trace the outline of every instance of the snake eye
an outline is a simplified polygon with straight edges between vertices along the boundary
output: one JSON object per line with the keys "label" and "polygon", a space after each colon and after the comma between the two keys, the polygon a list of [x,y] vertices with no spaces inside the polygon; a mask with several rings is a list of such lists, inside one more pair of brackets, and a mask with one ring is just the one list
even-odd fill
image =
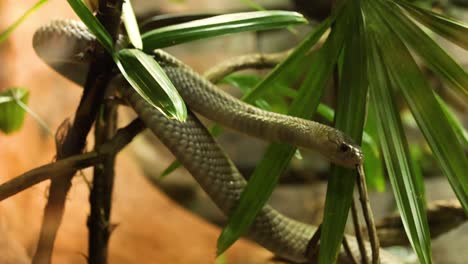
{"label": "snake eye", "polygon": [[342,152],[347,152],[351,149],[350,146],[344,143],[341,143],[339,147],[339,150]]}

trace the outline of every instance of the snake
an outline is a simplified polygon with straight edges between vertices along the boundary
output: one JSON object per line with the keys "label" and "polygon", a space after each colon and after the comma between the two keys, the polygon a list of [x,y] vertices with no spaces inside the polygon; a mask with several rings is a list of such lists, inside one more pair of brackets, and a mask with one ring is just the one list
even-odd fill
{"label": "snake", "polygon": [[[274,142],[279,142],[316,150],[333,163],[349,168],[354,168],[362,163],[363,157],[360,147],[341,131],[320,123],[291,116],[270,112],[245,103],[220,89],[173,56],[161,50],[154,50],[152,56],[159,63],[187,105],[187,120],[183,122],[169,118],[145,100],[128,84],[122,76],[115,78],[114,85],[118,85],[121,94],[145,124],[187,169],[217,206],[228,216],[233,212],[247,183],[234,164],[195,114],[196,113],[229,128],[251,136]],[[97,41],[92,33],[79,21],[63,19],[55,19],[37,29],[33,38],[33,47],[38,55],[46,64],[65,77],[81,85],[84,83]],[[247,236],[279,257],[298,263],[307,262],[308,244],[318,227],[293,220],[283,215],[266,204],[257,215]],[[380,249],[381,263],[401,263],[392,254]],[[346,235],[350,241],[351,253],[359,258],[359,250],[354,238]],[[343,249],[339,252],[339,260],[345,262],[348,258]],[[370,246],[366,244],[367,255],[371,257]]]}

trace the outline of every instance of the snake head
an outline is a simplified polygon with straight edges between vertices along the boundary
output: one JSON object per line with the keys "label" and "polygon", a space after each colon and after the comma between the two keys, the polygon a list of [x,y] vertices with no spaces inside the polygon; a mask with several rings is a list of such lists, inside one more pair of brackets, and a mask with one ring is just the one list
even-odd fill
{"label": "snake head", "polygon": [[335,130],[328,132],[328,147],[327,155],[329,159],[335,163],[343,166],[349,168],[355,168],[359,165],[362,164],[363,156],[362,152],[359,146],[349,137],[343,133]]}

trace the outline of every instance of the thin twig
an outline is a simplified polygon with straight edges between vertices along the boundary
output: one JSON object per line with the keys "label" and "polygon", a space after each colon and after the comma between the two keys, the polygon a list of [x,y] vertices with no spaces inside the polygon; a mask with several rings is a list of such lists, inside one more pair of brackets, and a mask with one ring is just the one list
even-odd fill
{"label": "thin twig", "polygon": [[[57,154],[57,159],[61,159],[81,153],[85,145],[87,136],[95,119],[98,110],[103,100],[106,87],[110,79],[113,66],[113,61],[110,55],[99,45],[95,51],[95,60],[91,63],[82,98],[75,114],[74,122],[72,126],[68,131],[65,137],[63,144]],[[32,261],[33,264],[50,263],[53,247],[58,229],[62,220],[65,204],[66,197],[71,185],[71,180],[76,171],[72,171],[65,175],[53,179],[50,187],[48,200],[45,208],[44,213],[39,240],[35,254]],[[121,8],[123,0],[100,0],[97,17],[115,41],[120,24]]]}
{"label": "thin twig", "polygon": [[346,236],[344,236],[342,242],[344,249],[344,250],[353,264],[358,264],[358,262],[354,255],[353,254],[350,247]]}
{"label": "thin twig", "polygon": [[106,155],[117,153],[133,140],[132,139],[142,131],[145,127],[140,119],[136,119],[124,128],[119,129],[115,136],[112,140],[105,144],[97,151],[76,155],[36,168],[16,177],[9,181],[0,185],[0,201],[5,199],[33,186],[34,185],[46,180],[65,176],[70,173],[100,163]]}
{"label": "thin twig", "polygon": [[204,73],[204,77],[214,84],[220,81],[226,76],[230,74],[241,70],[252,69],[267,69],[275,67],[279,62],[285,58],[290,54],[291,50],[286,51],[278,53],[264,54],[261,53],[244,55],[232,58],[225,61],[211,68]]}
{"label": "thin twig", "polygon": [[322,225],[320,224],[310,240],[309,240],[306,251],[306,256],[310,263],[314,263],[316,260],[318,252],[319,247],[319,243],[321,232]]}
{"label": "thin twig", "polygon": [[366,184],[365,176],[362,164],[358,168],[358,172],[357,183],[361,205],[369,236],[371,246],[372,254],[372,264],[376,264],[380,263],[379,255],[380,251],[379,249],[380,247],[373,215],[370,206]]}
{"label": "thin twig", "polygon": [[355,232],[355,235],[360,253],[361,255],[361,263],[366,264],[370,263],[369,262],[369,261],[366,250],[363,236],[356,206],[356,203],[354,197],[351,206],[352,220]]}

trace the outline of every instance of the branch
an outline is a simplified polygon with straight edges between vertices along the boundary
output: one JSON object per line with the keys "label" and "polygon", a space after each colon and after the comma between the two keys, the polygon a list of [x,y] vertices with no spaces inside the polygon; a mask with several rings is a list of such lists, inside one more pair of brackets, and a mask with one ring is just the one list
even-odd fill
{"label": "branch", "polygon": [[[111,231],[109,226],[110,222],[112,193],[114,182],[114,178],[115,154],[110,154],[104,159],[101,166],[95,166],[92,187],[89,198],[91,210],[88,220],[89,238],[88,263],[107,263],[108,243]],[[103,106],[102,117],[98,118],[96,122],[95,137],[96,141],[95,148],[99,148],[103,143],[111,138],[115,134],[117,117],[117,105],[107,101]]]}
{"label": "branch", "polygon": [[[426,211],[430,230],[431,232],[431,238],[435,238],[455,228],[464,223],[468,220],[468,216],[464,212],[458,200],[450,200],[446,201],[438,200],[440,201],[435,201],[429,204]],[[397,214],[383,219],[377,224],[377,232],[382,246],[386,247],[396,245],[407,245],[409,244],[400,215]]]}
{"label": "branch", "polygon": [[204,77],[214,84],[220,81],[226,76],[234,72],[242,70],[251,69],[267,69],[275,67],[275,66],[290,54],[291,50],[287,50],[289,51],[278,53],[264,54],[260,53],[256,54],[251,54],[235,57],[225,61],[211,68],[205,72]]}
{"label": "branch", "polygon": [[[59,160],[67,157],[81,153],[85,145],[86,139],[97,114],[99,108],[102,103],[107,85],[111,77],[111,72],[114,64],[110,55],[106,53],[103,47],[98,46],[93,57],[95,60],[91,63],[82,98],[75,114],[73,126],[69,129],[62,145],[58,147],[57,157]],[[41,229],[38,245],[32,263],[35,264],[50,263],[53,247],[57,232],[62,220],[66,197],[71,185],[71,180],[76,171],[71,172],[52,180],[47,204],[44,210],[43,223]],[[97,17],[111,35],[115,43],[120,23],[121,8],[123,0],[100,0]]]}
{"label": "branch", "polygon": [[38,167],[12,179],[4,184],[0,185],[0,201],[14,195],[43,181],[67,174],[97,164],[102,161],[102,156],[95,152],[89,152],[91,153],[80,154]]}
{"label": "branch", "polygon": [[29,188],[36,184],[49,179],[54,179],[59,177],[63,177],[72,172],[91,166],[96,165],[103,161],[106,156],[110,155],[114,155],[131,142],[134,137],[144,130],[145,126],[138,118],[124,128],[118,130],[116,134],[112,140],[104,144],[96,151],[72,156],[31,170],[1,185],[0,186],[0,201],[5,199]]}

